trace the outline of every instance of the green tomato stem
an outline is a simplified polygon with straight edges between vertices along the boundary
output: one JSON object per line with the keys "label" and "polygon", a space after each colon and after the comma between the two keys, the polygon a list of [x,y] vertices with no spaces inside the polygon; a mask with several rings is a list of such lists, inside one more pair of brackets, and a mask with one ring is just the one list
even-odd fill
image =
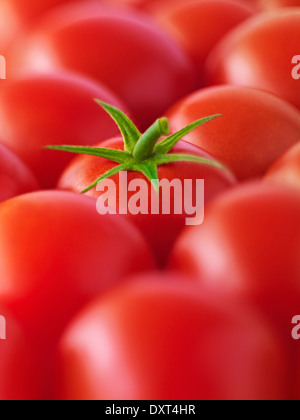
{"label": "green tomato stem", "polygon": [[170,131],[169,123],[167,118],[161,118],[156,121],[140,138],[136,144],[133,153],[133,157],[136,162],[141,162],[152,156],[154,152],[155,147],[159,139],[164,135],[168,135]]}
{"label": "green tomato stem", "polygon": [[[122,134],[124,142],[124,150],[118,150],[106,148],[81,146],[59,145],[61,146],[45,146],[49,149],[101,157],[120,164],[103,174],[88,187],[81,192],[86,193],[100,182],[122,171],[136,171],[142,173],[152,184],[156,191],[159,190],[158,167],[167,163],[180,162],[193,162],[213,166],[230,173],[230,171],[222,164],[213,160],[191,155],[177,155],[169,153],[178,142],[188,133],[211,120],[220,116],[219,114],[204,118],[196,121],[179,131],[171,135],[169,123],[167,118],[160,118],[142,135],[134,124],[123,112],[112,106],[97,100],[96,101],[111,117],[117,124]],[[162,136],[168,136],[159,143],[158,142]]]}

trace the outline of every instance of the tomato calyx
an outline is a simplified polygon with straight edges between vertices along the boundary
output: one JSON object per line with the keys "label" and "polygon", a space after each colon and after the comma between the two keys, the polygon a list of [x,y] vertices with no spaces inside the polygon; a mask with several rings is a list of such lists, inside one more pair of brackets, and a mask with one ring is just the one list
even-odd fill
{"label": "tomato calyx", "polygon": [[[143,135],[135,125],[123,112],[116,108],[99,100],[95,101],[108,113],[118,126],[122,135],[124,142],[124,150],[120,150],[96,147],[74,146],[60,145],[62,146],[46,146],[47,149],[69,152],[72,153],[96,156],[107,159],[119,164],[102,175],[89,186],[82,191],[82,194],[87,192],[96,187],[98,183],[122,171],[130,171],[141,172],[152,184],[155,190],[159,191],[159,186],[158,167],[169,163],[180,162],[192,162],[212,166],[228,172],[228,169],[222,164],[214,160],[193,155],[185,154],[168,154],[173,148],[184,136],[200,126],[222,115],[219,114],[213,115],[196,121],[171,135],[168,119],[164,117],[158,119]],[[158,141],[164,136],[168,136],[160,142]]]}

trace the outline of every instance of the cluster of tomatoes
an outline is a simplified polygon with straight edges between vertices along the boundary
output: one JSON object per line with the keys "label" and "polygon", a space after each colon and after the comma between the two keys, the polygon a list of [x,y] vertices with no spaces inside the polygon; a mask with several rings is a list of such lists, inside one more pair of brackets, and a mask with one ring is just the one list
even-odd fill
{"label": "cluster of tomatoes", "polygon": [[[0,55],[5,58],[7,79],[0,80],[0,310],[1,321],[0,340],[0,399],[170,400],[237,399],[300,399],[300,349],[292,322],[300,312],[300,79],[300,0],[0,0]],[[152,179],[205,181],[205,220],[200,226],[185,226],[186,214],[151,212],[99,214],[95,206],[101,195],[96,180],[110,178],[124,199],[124,185],[119,185],[119,173],[127,170],[127,182],[145,180],[151,188],[139,192],[139,201],[150,198]],[[110,206],[118,206],[114,197],[107,197]]]}

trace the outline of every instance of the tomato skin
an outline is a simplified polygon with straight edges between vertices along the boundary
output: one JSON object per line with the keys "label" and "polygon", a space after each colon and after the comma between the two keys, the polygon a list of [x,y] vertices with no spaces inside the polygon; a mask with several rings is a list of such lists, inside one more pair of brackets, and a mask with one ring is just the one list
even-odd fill
{"label": "tomato skin", "polygon": [[7,80],[1,88],[0,95],[0,137],[5,144],[21,158],[34,173],[41,186],[45,188],[50,188],[54,187],[61,172],[70,161],[72,156],[63,153],[59,154],[52,151],[43,149],[44,146],[54,144],[66,144],[89,145],[116,134],[118,130],[115,124],[107,114],[94,102],[93,98],[99,98],[126,111],[126,107],[108,89],[86,78],[69,73],[46,74],[32,74],[16,79]]}
{"label": "tomato skin", "polygon": [[185,278],[168,273],[164,275],[153,273],[135,279],[125,287],[116,289],[104,299],[96,299],[71,323],[61,342],[60,349],[61,371],[59,379],[61,399],[74,400],[177,400],[277,399],[284,395],[283,386],[285,379],[285,362],[275,337],[263,321],[254,317],[244,308],[232,309],[229,301],[217,300],[215,295],[202,292],[195,285],[187,284]]}
{"label": "tomato skin", "polygon": [[[242,3],[224,0],[194,0],[182,2],[168,3],[157,8],[155,16],[163,28],[183,47],[193,60],[197,68],[200,80],[204,78],[203,70],[205,61],[212,48],[233,28],[253,15],[252,9]],[[203,85],[205,84],[203,79]]]}
{"label": "tomato skin", "polygon": [[82,5],[67,8],[52,14],[33,31],[16,50],[11,60],[12,64],[12,72],[16,72],[32,70],[46,71],[61,68],[66,68],[89,76],[103,83],[118,95],[128,106],[142,128],[148,128],[153,121],[162,115],[166,108],[180,98],[193,90],[196,86],[196,77],[194,68],[190,61],[173,40],[166,36],[147,16],[126,10],[122,12],[95,6],[88,7],[89,3],[82,9]]}
{"label": "tomato skin", "polygon": [[240,180],[263,176],[270,166],[278,158],[290,147],[299,141],[300,125],[300,113],[294,107],[269,93],[249,88],[230,86],[218,86],[199,90],[173,106],[167,113],[170,123],[171,129],[175,131],[194,121],[204,114],[211,115],[218,113],[223,115],[212,124],[204,126],[187,135],[186,140],[200,147],[228,166]]}
{"label": "tomato skin", "polygon": [[41,15],[54,7],[71,0],[26,0],[28,1],[20,0],[1,0],[0,5],[0,50],[2,54],[8,52],[12,44],[17,38],[18,35],[30,24]]}
{"label": "tomato skin", "polygon": [[300,1],[298,0],[257,0],[259,5],[261,9],[266,10],[287,7],[299,7],[300,5]]}
{"label": "tomato skin", "polygon": [[194,275],[198,275],[199,280],[219,289],[227,291],[232,294],[245,297],[255,303],[266,314],[276,327],[286,335],[286,320],[290,321],[298,311],[300,294],[299,284],[300,272],[300,196],[294,188],[289,188],[277,185],[260,183],[255,183],[247,185],[243,185],[223,195],[212,204],[207,212],[205,221],[201,228],[196,227],[192,230],[186,230],[179,239],[175,246],[170,262],[170,266],[184,272]]}
{"label": "tomato skin", "polygon": [[5,146],[0,143],[0,202],[4,201],[18,195],[36,190],[38,189],[38,184],[31,172],[18,157]]}
{"label": "tomato skin", "polygon": [[5,308],[0,304],[0,312],[1,316],[5,317],[6,325],[6,340],[0,340],[0,401],[15,400],[36,400],[40,398],[38,387],[38,375],[31,347],[28,341],[25,337],[21,329]]}
{"label": "tomato skin", "polygon": [[228,84],[250,86],[271,92],[300,108],[300,83],[292,77],[293,66],[292,58],[297,54],[300,42],[300,8],[288,8],[270,13],[261,14],[247,21],[232,32],[212,51],[207,63],[207,72],[211,84]]}
{"label": "tomato skin", "polygon": [[[164,265],[169,255],[171,249],[177,237],[185,225],[185,220],[187,215],[183,210],[182,214],[174,214],[174,208],[171,206],[171,214],[162,214],[162,208],[160,208],[160,214],[152,214],[151,209],[151,189],[149,181],[147,181],[148,191],[149,214],[145,215],[141,214],[136,215],[128,214],[128,218],[137,226],[144,235],[149,243],[160,265]],[[193,191],[196,192],[196,179],[204,179],[205,187],[205,203],[209,202],[224,191],[234,185],[236,181],[233,176],[222,170],[212,167],[189,162],[178,162],[171,164],[160,166],[158,170],[159,180],[166,179],[170,181],[174,179],[179,179],[184,186],[184,180],[188,179],[193,181]],[[59,181],[58,186],[60,189],[73,191],[79,193],[84,189],[91,184],[107,171],[117,165],[107,159],[91,156],[79,156],[73,160],[63,173]],[[178,144],[171,153],[188,154],[205,157],[211,157],[198,148],[182,140]],[[124,142],[122,138],[114,138],[101,143],[99,146],[108,148],[124,150]],[[127,187],[132,180],[137,179],[147,180],[141,173],[133,172],[128,172],[128,180]],[[110,178],[115,182],[117,195],[116,205],[119,207],[119,174]],[[103,194],[99,191],[94,188],[86,194],[97,199]],[[128,192],[128,202],[135,193]],[[174,203],[174,192],[171,195],[171,203]]]}
{"label": "tomato skin", "polygon": [[122,281],[124,276],[154,267],[153,258],[140,233],[128,222],[118,215],[99,216],[93,199],[66,192],[48,191],[24,195],[5,202],[0,205],[0,240],[1,254],[0,269],[1,275],[0,300],[13,315],[38,347],[51,347],[71,317],[87,302],[96,295],[117,283]]}
{"label": "tomato skin", "polygon": [[8,1],[13,12],[18,16],[25,21],[29,21],[38,17],[44,13],[62,4],[73,1],[71,0],[42,0],[44,1],[36,0],[30,0],[25,3],[23,0],[2,0],[4,3]]}
{"label": "tomato skin", "polygon": [[169,264],[169,268],[197,277],[200,285],[209,287],[213,291],[221,292],[253,306],[270,324],[279,335],[288,355],[290,377],[288,389],[290,398],[294,398],[297,391],[295,369],[299,351],[297,343],[291,337],[292,326],[291,321],[299,312],[300,290],[299,286],[300,270],[300,197],[296,189],[274,184],[255,183],[247,185],[243,185],[223,195],[212,204],[207,212],[205,221],[201,228],[196,227],[192,230],[186,230],[176,242]]}
{"label": "tomato skin", "polygon": [[284,185],[289,185],[299,189],[300,187],[300,144],[299,142],[290,149],[274,163],[265,176],[265,180],[275,182]]}
{"label": "tomato skin", "polygon": [[[184,4],[188,0],[104,0],[109,3],[114,3],[118,5],[128,5],[140,9],[144,10],[151,13],[155,12],[160,9],[161,6],[166,7],[172,7],[174,3],[179,4]],[[232,0],[232,2],[245,4],[253,7],[253,10],[256,4],[257,0]]]}

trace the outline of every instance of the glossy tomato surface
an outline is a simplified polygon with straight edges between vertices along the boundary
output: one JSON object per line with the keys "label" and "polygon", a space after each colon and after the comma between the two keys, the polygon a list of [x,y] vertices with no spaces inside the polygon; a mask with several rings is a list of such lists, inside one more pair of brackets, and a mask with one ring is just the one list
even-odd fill
{"label": "glossy tomato surface", "polygon": [[107,9],[89,3],[61,9],[56,13],[52,14],[28,35],[16,50],[12,62],[12,72],[36,69],[43,71],[55,68],[67,68],[89,76],[105,84],[117,94],[130,108],[142,128],[148,127],[156,117],[160,117],[168,106],[195,88],[195,76],[194,69],[188,58],[175,42],[165,34],[147,17],[136,12]]}
{"label": "glossy tomato surface", "polygon": [[196,227],[192,230],[185,230],[175,246],[169,267],[197,277],[200,285],[210,287],[214,293],[223,292],[242,300],[256,309],[256,313],[261,313],[278,334],[288,356],[290,377],[287,389],[291,399],[297,394],[297,376],[295,368],[298,359],[299,349],[298,343],[291,338],[292,320],[299,311],[300,291],[299,287],[300,271],[300,198],[298,190],[284,186],[254,183],[242,186],[216,200],[207,211],[205,222],[200,228]]}
{"label": "glossy tomato surface", "polygon": [[64,335],[60,347],[61,358],[60,395],[61,399],[108,400],[158,400],[255,399],[276,399],[284,396],[285,372],[285,362],[276,338],[266,324],[246,309],[237,306],[233,310],[230,302],[211,294],[202,292],[194,284],[188,284],[179,276],[169,274],[163,275],[154,273],[136,279],[132,284],[117,289],[103,299],[98,299],[86,308],[73,322]]}
{"label": "glossy tomato surface", "polygon": [[162,3],[162,6],[157,8],[155,15],[154,15],[164,30],[165,30],[177,41],[193,60],[197,68],[199,81],[204,85],[205,83],[203,71],[205,61],[212,48],[233,28],[253,15],[253,10],[244,3],[240,3],[230,0],[189,0],[173,3]]}
{"label": "glossy tomato surface", "polygon": [[0,381],[0,401],[13,400],[35,400],[40,398],[38,386],[38,370],[35,364],[34,355],[33,355],[30,341],[26,338],[21,329],[5,308],[0,303]]}
{"label": "glossy tomato surface", "polygon": [[255,87],[271,92],[288,101],[300,109],[300,82],[292,76],[293,68],[297,65],[292,63],[293,58],[299,54],[300,34],[300,8],[282,9],[264,14],[260,14],[242,25],[232,32],[212,51],[207,63],[207,70],[212,84],[222,83]]}
{"label": "glossy tomato surface", "polygon": [[[177,162],[158,167],[158,175],[160,180],[179,181],[181,190],[184,194],[188,194],[188,190],[185,186],[185,182],[191,183],[191,192],[188,198],[188,203],[183,201],[183,194],[177,195],[174,190],[170,187],[170,196],[164,199],[161,191],[160,198],[159,214],[155,214],[152,210],[152,196],[156,194],[151,187],[150,183],[141,173],[133,172],[127,172],[127,180],[120,188],[119,175],[110,177],[116,187],[108,191],[111,196],[111,205],[119,211],[127,213],[129,218],[144,234],[151,246],[160,264],[164,265],[176,238],[185,225],[187,219],[195,219],[197,215],[195,210],[188,215],[186,204],[195,205],[197,187],[197,180],[204,180],[204,203],[201,195],[197,192],[198,210],[201,214],[201,209],[209,202],[224,191],[233,186],[236,181],[232,175],[224,170],[207,165],[191,162]],[[79,193],[91,184],[107,171],[113,168],[116,164],[106,159],[93,156],[79,156],[72,161],[61,176],[58,186],[62,189],[74,191]],[[145,181],[147,188],[140,191],[140,197],[143,203],[146,199],[146,215],[142,210],[141,203],[137,204],[139,214],[133,214],[128,211],[128,204],[139,189],[137,186],[130,190],[130,185],[136,179]],[[172,151],[172,153],[193,155],[208,158],[212,158],[200,149],[182,140]],[[124,149],[123,139],[115,138],[102,143],[98,146],[116,149]],[[97,199],[104,193],[94,188],[86,194]],[[120,192],[123,196],[127,188],[125,206],[120,207]],[[180,214],[176,214],[175,205],[182,198]],[[169,211],[164,214],[163,203],[170,204]]]}
{"label": "glossy tomato surface", "polygon": [[300,292],[299,286],[300,270],[299,254],[300,250],[300,197],[297,190],[283,186],[255,183],[239,187],[216,200],[207,212],[205,223],[200,227],[185,231],[179,239],[175,247],[171,261],[171,265],[185,272],[198,275],[200,282],[208,283],[214,288],[226,290],[234,294],[246,296],[258,304],[262,310],[266,313],[277,328],[283,328],[282,332],[286,333],[286,321],[290,322],[297,311],[299,306]]}
{"label": "glossy tomato surface", "polygon": [[206,125],[187,135],[186,140],[200,147],[228,166],[235,174],[241,180],[262,176],[274,162],[289,148],[299,141],[300,131],[300,112],[288,103],[266,92],[248,88],[229,86],[217,86],[197,91],[172,107],[167,113],[169,118],[172,130],[176,131],[204,115],[223,114],[212,124]]}
{"label": "glossy tomato surface", "polygon": [[67,192],[49,191],[24,195],[0,204],[0,238],[1,256],[0,269],[1,275],[0,300],[12,313],[23,326],[33,341],[42,346],[50,345],[61,332],[72,315],[99,292],[103,292],[117,283],[130,273],[153,268],[152,257],[140,233],[128,222],[118,215],[100,216],[97,212],[94,200]]}
{"label": "glossy tomato surface", "polygon": [[300,142],[299,142],[290,149],[274,163],[268,171],[265,178],[268,181],[275,182],[284,185],[289,185],[294,187],[300,189]]}
{"label": "glossy tomato surface", "polygon": [[0,47],[1,53],[8,52],[12,44],[24,30],[28,26],[42,15],[50,10],[54,7],[67,2],[71,2],[72,0],[19,0],[0,0]]}
{"label": "glossy tomato surface", "polygon": [[[151,13],[154,11],[155,12],[160,9],[161,5],[165,6],[165,4],[167,8],[168,5],[172,8],[174,4],[184,4],[188,0],[105,0],[106,2],[121,5],[129,5],[139,9],[141,9]],[[252,6],[254,10],[256,5],[257,0],[232,0],[232,2],[244,4]]]}
{"label": "glossy tomato surface", "polygon": [[9,3],[9,7],[20,20],[30,20],[37,17],[59,5],[70,2],[75,0],[27,0],[25,3],[24,0],[1,0],[1,3],[6,4],[4,3]]}
{"label": "glossy tomato surface", "polygon": [[45,75],[37,74],[32,74],[19,78],[6,80],[0,91],[0,137],[4,143],[22,159],[34,173],[42,187],[49,188],[54,187],[60,174],[71,158],[69,154],[60,154],[47,150],[43,150],[44,146],[51,144],[68,144],[91,145],[113,135],[118,132],[115,124],[105,112],[94,102],[96,97],[123,109],[127,109],[120,100],[105,87],[89,79],[69,73],[54,73]]}
{"label": "glossy tomato surface", "polygon": [[30,170],[26,166],[16,155],[5,146],[0,143],[0,202],[21,194],[33,191],[39,189],[38,184]]}
{"label": "glossy tomato surface", "polygon": [[300,7],[300,1],[298,0],[257,0],[259,6],[264,10],[270,10],[278,8],[295,7]]}

